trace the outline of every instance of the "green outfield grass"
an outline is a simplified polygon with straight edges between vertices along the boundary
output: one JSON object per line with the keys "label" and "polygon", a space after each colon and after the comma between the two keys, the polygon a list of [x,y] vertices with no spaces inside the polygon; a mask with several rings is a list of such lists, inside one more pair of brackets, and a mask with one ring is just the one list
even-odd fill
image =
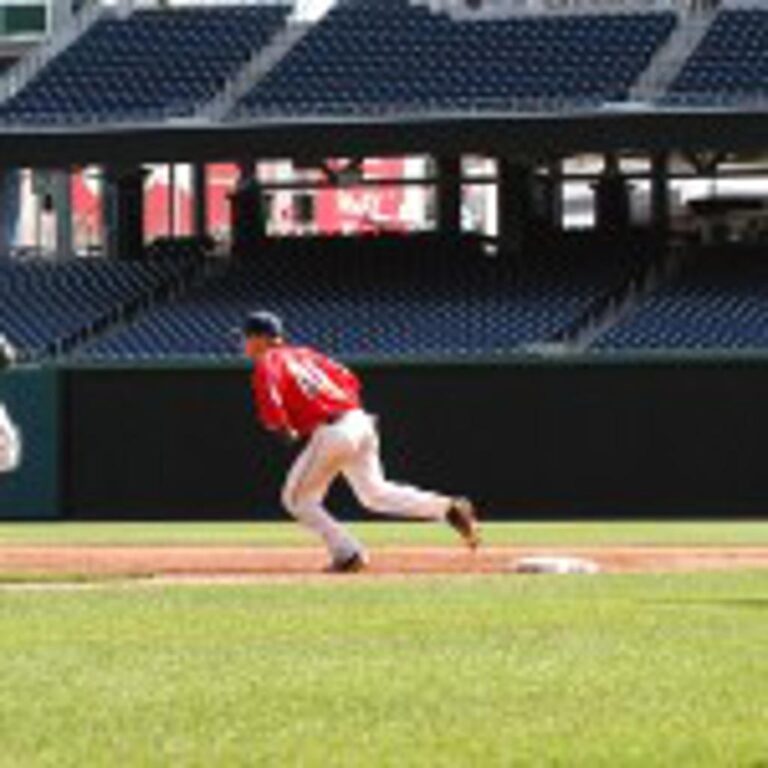
{"label": "green outfield grass", "polygon": [[[209,585],[154,585],[113,578],[0,573],[0,768],[167,768],[414,766],[638,766],[768,766],[768,653],[768,574],[746,573],[568,576],[474,576]],[[294,546],[313,543],[295,524],[221,524],[0,524],[0,546],[57,544]],[[486,540],[498,545],[768,545],[768,523],[521,523],[487,525]],[[371,546],[457,544],[450,532],[438,526],[362,524],[355,529]]]}
{"label": "green outfield grass", "polygon": [[[0,545],[158,545],[181,546],[303,546],[315,543],[307,533],[292,523],[0,523]],[[492,523],[485,525],[485,539],[490,545],[630,545],[753,546],[768,545],[768,522],[665,522]],[[455,535],[444,526],[431,524],[359,523],[352,527],[361,538],[373,546],[455,545]]]}
{"label": "green outfield grass", "polygon": [[762,573],[726,573],[701,575],[444,578],[377,582],[347,580],[309,584],[156,587],[107,584],[79,590],[0,591],[0,666],[2,673],[0,766],[4,768],[83,768],[285,766],[319,767],[351,766],[622,766],[764,766],[768,760],[768,653],[768,582]]}

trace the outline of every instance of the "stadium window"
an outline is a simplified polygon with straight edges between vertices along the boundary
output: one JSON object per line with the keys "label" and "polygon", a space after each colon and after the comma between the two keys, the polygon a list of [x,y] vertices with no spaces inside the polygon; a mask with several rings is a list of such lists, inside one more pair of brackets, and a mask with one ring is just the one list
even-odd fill
{"label": "stadium window", "polygon": [[563,227],[567,230],[589,229],[594,227],[596,222],[595,203],[595,196],[593,186],[587,181],[566,181],[563,185]]}
{"label": "stadium window", "polygon": [[463,188],[462,211],[462,231],[495,238],[498,234],[498,189],[496,185],[482,184],[465,184]]}
{"label": "stadium window", "polygon": [[651,185],[649,181],[645,180],[634,180],[630,186],[630,202],[631,222],[635,225],[647,226],[651,224]]}

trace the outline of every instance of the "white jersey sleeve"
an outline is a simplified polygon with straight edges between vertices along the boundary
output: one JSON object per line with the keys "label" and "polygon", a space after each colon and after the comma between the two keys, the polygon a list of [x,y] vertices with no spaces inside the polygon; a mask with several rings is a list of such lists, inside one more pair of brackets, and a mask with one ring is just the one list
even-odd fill
{"label": "white jersey sleeve", "polygon": [[22,442],[20,430],[13,422],[5,406],[0,402],[0,473],[8,473],[17,470],[21,464],[22,452]]}

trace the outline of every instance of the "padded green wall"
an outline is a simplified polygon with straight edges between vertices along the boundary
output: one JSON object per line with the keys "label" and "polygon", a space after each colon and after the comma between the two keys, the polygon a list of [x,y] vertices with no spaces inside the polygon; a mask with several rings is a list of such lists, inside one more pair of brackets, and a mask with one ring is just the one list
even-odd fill
{"label": "padded green wall", "polygon": [[58,377],[54,371],[28,368],[0,374],[0,401],[6,405],[12,419],[20,428],[23,438],[23,458],[21,467],[14,473],[0,474],[0,519],[53,519],[60,515],[59,484]]}

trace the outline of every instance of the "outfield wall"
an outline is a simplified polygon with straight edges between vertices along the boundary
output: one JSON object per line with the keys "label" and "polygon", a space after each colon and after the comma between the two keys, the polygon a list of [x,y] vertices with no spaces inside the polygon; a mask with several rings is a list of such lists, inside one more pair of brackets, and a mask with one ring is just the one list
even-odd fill
{"label": "outfield wall", "polygon": [[0,375],[0,403],[4,403],[13,422],[18,427],[22,437],[22,462],[18,470],[7,474],[0,473],[0,520],[52,519],[59,516],[62,509],[59,479],[59,377],[54,371],[36,368],[26,368]]}
{"label": "outfield wall", "polygon": [[[380,414],[385,456],[391,476],[477,497],[490,517],[679,516],[763,516],[768,508],[768,474],[764,452],[768,430],[768,359],[665,358],[630,359],[585,357],[562,362],[529,359],[487,364],[361,365],[370,410]],[[213,367],[119,368],[74,368],[63,372],[64,514],[72,518],[273,518],[279,515],[279,488],[291,454],[255,428],[246,368],[238,365]],[[336,507],[355,517],[359,512],[346,493],[336,491]]]}

